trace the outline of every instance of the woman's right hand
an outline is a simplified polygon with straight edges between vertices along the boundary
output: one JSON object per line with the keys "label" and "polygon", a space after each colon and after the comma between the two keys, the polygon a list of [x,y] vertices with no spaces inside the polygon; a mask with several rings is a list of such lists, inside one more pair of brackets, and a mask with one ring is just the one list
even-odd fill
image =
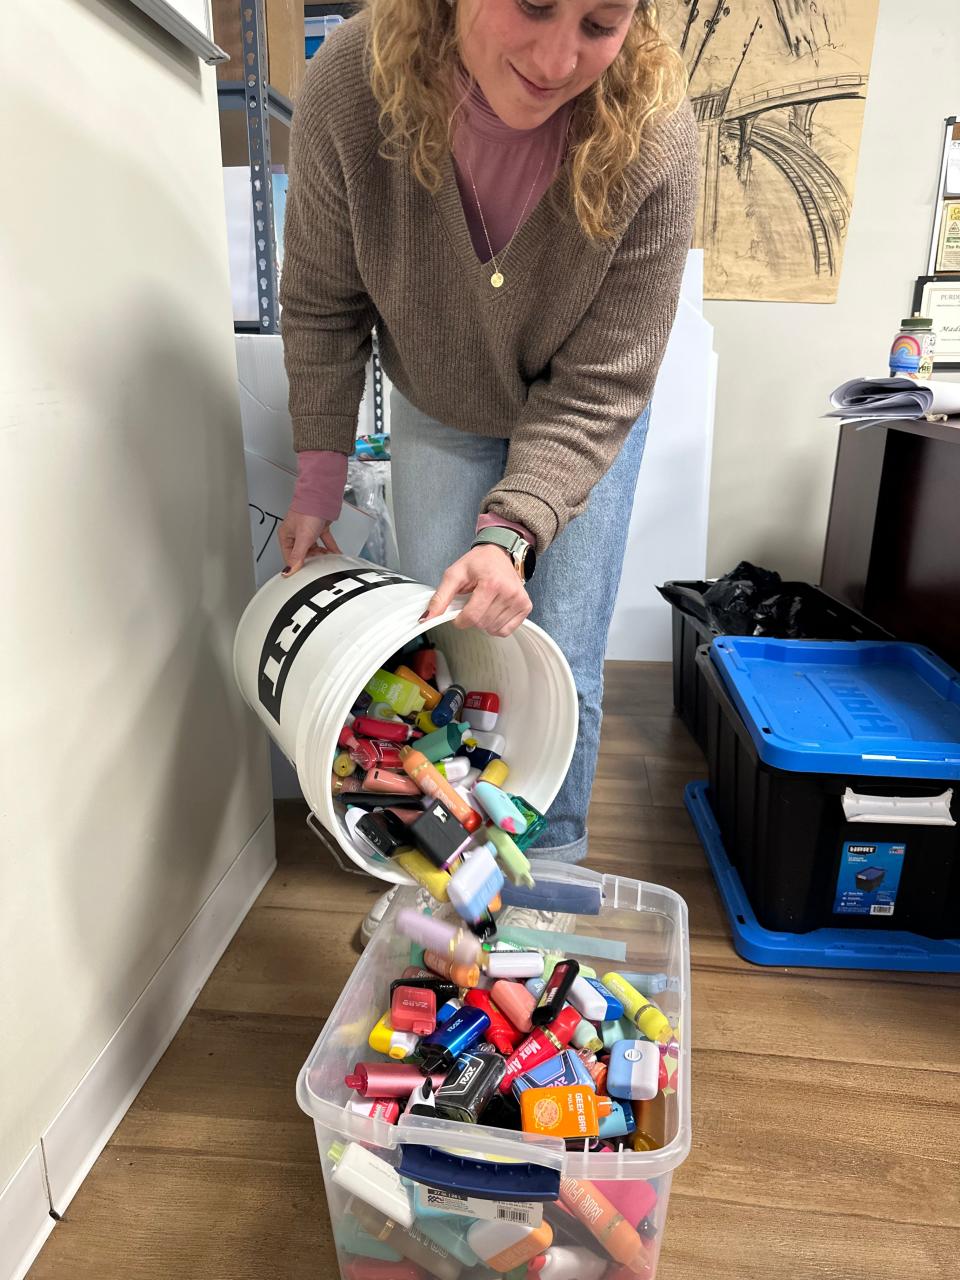
{"label": "woman's right hand", "polygon": [[300,570],[309,559],[330,553],[340,554],[340,549],[330,531],[331,522],[324,518],[303,514],[290,509],[278,529],[278,536],[285,567],[282,571],[282,576],[288,576]]}

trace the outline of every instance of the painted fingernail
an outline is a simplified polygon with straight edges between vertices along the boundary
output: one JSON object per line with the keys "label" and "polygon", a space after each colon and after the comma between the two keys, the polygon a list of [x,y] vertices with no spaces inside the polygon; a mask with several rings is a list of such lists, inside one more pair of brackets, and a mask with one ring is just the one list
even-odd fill
{"label": "painted fingernail", "polygon": [[429,613],[429,609],[418,617],[418,622],[422,622],[427,620]]}
{"label": "painted fingernail", "polygon": [[281,576],[285,577],[289,575],[291,571],[290,567],[288,566],[281,571]]}

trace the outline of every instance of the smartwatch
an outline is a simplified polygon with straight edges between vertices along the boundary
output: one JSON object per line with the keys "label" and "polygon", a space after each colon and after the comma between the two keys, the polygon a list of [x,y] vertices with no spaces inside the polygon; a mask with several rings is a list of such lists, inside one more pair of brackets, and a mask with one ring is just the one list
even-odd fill
{"label": "smartwatch", "polygon": [[495,545],[503,549],[510,557],[522,581],[527,582],[532,578],[536,567],[536,552],[532,545],[514,530],[503,526],[489,526],[478,532],[471,546]]}

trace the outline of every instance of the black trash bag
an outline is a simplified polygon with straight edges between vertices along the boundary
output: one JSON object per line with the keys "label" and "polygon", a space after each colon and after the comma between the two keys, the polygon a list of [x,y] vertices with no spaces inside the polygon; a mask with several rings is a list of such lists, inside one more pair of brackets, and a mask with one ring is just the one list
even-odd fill
{"label": "black trash bag", "polygon": [[769,610],[774,606],[782,580],[778,573],[763,569],[743,561],[727,574],[708,586],[702,595],[710,624],[723,634],[738,635],[766,634],[757,630],[758,611],[763,605]]}

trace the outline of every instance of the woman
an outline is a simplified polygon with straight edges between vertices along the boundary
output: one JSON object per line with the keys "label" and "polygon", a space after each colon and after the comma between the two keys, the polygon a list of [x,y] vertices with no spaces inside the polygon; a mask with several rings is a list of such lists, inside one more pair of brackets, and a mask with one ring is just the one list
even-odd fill
{"label": "woman", "polygon": [[575,673],[581,724],[573,763],[554,806],[539,854],[577,863],[587,855],[586,817],[599,745],[604,656],[647,424],[647,406],[674,316],[695,211],[699,168],[696,134],[680,58],[659,37],[656,4],[627,0],[367,0],[364,12],[340,28],[315,57],[295,113],[286,219],[282,325],[299,473],[294,499],[280,533],[288,574],[312,556],[337,549],[328,526],[337,517],[375,323],[384,366],[395,387],[391,405],[392,488],[401,567],[411,578],[439,585],[423,618],[440,615],[458,592],[471,596],[457,623],[507,637],[528,615],[557,640]]}

